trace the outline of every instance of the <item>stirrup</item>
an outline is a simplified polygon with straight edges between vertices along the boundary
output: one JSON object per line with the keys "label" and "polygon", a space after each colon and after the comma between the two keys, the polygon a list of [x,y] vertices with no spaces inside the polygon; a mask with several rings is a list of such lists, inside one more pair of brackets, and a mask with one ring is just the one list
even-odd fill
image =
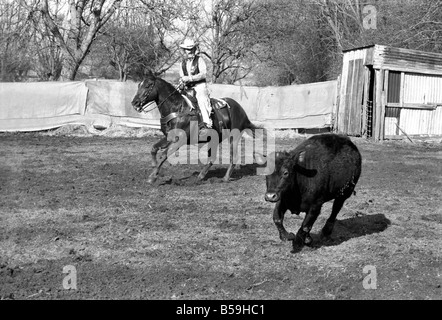
{"label": "stirrup", "polygon": [[199,136],[207,136],[208,134],[208,132],[211,128],[208,127],[206,123],[202,122],[199,127]]}

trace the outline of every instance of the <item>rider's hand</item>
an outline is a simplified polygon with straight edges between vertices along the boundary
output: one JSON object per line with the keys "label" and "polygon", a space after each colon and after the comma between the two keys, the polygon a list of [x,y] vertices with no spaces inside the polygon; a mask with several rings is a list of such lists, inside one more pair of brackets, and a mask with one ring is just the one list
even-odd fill
{"label": "rider's hand", "polygon": [[181,79],[180,79],[178,84],[176,88],[177,90],[182,91],[184,90],[185,86],[185,85]]}
{"label": "rider's hand", "polygon": [[181,82],[186,83],[190,82],[191,80],[189,76],[184,76],[181,78]]}

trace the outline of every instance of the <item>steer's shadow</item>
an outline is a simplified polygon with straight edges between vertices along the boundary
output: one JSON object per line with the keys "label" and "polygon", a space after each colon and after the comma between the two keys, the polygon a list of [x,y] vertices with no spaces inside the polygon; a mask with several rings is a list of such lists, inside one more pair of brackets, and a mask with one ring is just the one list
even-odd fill
{"label": "steer's shadow", "polygon": [[[374,214],[370,215],[364,215],[340,220],[336,220],[333,231],[330,238],[326,239],[322,238],[320,233],[310,233],[313,241],[311,248],[316,249],[325,246],[335,246],[354,238],[382,232],[387,229],[391,222],[390,220],[386,218],[384,214]],[[292,252],[298,252],[303,248],[294,245]]]}

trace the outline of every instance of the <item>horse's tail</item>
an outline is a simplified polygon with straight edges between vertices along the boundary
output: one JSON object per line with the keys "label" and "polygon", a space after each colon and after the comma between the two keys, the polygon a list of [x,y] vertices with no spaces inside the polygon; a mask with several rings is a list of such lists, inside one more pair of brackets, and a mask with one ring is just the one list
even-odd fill
{"label": "horse's tail", "polygon": [[262,165],[266,163],[267,159],[267,149],[272,140],[274,140],[271,135],[272,133],[262,125],[257,125],[251,122],[250,123],[246,132],[250,134],[251,131],[252,137],[255,141],[257,140],[261,140],[261,144],[259,144],[262,148],[255,149],[257,148],[256,144],[254,150],[253,155],[255,163]]}
{"label": "horse's tail", "polygon": [[263,138],[265,139],[268,133],[267,129],[262,125],[257,125],[251,122],[250,122],[249,126],[246,128],[251,130],[253,140],[254,139],[259,138]]}

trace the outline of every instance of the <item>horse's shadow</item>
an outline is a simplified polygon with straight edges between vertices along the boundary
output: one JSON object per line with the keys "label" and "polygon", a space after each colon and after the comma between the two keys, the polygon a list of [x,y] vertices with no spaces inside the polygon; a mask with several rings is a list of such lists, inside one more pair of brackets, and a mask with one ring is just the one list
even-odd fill
{"label": "horse's shadow", "polygon": [[[163,181],[159,184],[166,185],[194,185],[203,184],[224,183],[223,178],[226,172],[228,165],[215,165],[208,172],[203,180],[198,180],[199,171],[195,171],[190,175],[185,176],[180,178],[170,178]],[[236,165],[236,166],[229,180],[231,182],[250,176],[255,176],[257,173],[257,168],[263,167],[257,164],[247,164],[245,165]]]}
{"label": "horse's shadow", "polygon": [[[325,239],[321,237],[320,233],[310,233],[314,243],[309,248],[316,249],[326,246],[336,246],[351,239],[382,232],[387,229],[391,222],[390,220],[386,218],[384,214],[374,214],[372,215],[366,215],[349,218],[341,220],[336,220],[331,237]],[[302,246],[300,247],[293,242],[293,253],[298,252],[302,250]]]}

